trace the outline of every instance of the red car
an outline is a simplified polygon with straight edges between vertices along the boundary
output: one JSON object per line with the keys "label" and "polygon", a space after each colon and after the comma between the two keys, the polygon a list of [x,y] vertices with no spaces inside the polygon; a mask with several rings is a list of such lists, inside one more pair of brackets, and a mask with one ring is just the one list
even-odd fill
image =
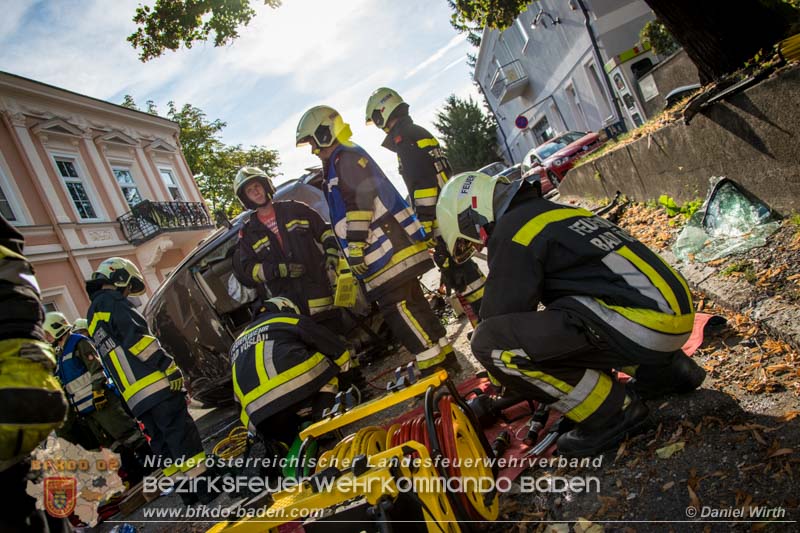
{"label": "red car", "polygon": [[598,148],[603,144],[597,133],[590,133],[570,131],[552,139],[526,153],[523,167],[529,167],[524,174],[529,175],[535,172],[548,177],[557,186],[563,179],[567,171],[572,168],[575,158],[590,153]]}

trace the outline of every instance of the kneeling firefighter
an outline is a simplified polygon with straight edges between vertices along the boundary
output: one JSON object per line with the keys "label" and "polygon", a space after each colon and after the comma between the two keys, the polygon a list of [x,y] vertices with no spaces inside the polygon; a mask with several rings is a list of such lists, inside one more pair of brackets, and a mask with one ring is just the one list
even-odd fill
{"label": "kneeling firefighter", "polygon": [[264,302],[256,317],[231,346],[230,353],[235,397],[241,408],[241,421],[252,432],[257,432],[266,440],[276,440],[288,446],[295,440],[301,420],[298,411],[310,408],[312,419],[320,419],[323,410],[333,405],[334,398],[339,389],[339,376],[351,372],[351,358],[345,344],[339,337],[300,313],[299,308],[286,297],[273,297]]}
{"label": "kneeling firefighter", "polygon": [[[508,388],[533,399],[548,403],[578,425],[558,438],[559,451],[566,456],[590,456],[612,447],[628,435],[646,428],[650,412],[638,396],[650,397],[669,392],[690,392],[702,383],[706,372],[680,350],[693,330],[694,312],[690,291],[683,277],[654,252],[620,228],[586,210],[557,204],[541,198],[540,186],[520,180],[511,182],[474,172],[456,175],[444,186],[436,209],[444,241],[454,258],[463,262],[478,247],[488,246],[489,271],[481,311],[481,321],[471,340],[474,355]],[[632,391],[612,378],[612,368],[636,375]],[[546,309],[537,312],[540,302]]]}
{"label": "kneeling firefighter", "polygon": [[135,463],[131,453],[138,452],[142,460],[149,452],[149,447],[137,424],[125,411],[118,396],[110,390],[108,381],[98,355],[91,341],[82,335],[71,332],[72,326],[61,312],[50,312],[45,315],[44,329],[46,340],[55,347],[57,359],[55,374],[63,387],[74,415],[86,422],[90,431],[100,445],[108,445],[112,450],[123,452],[124,470],[132,476],[128,480],[132,486],[141,479],[141,465]]}
{"label": "kneeling firefighter", "polygon": [[[167,458],[173,462],[162,470],[169,477],[180,473],[189,477],[200,476],[205,470],[205,454],[197,427],[187,409],[182,373],[174,360],[151,334],[144,318],[134,307],[128,297],[145,293],[144,279],[135,264],[125,258],[113,257],[102,262],[85,285],[91,302],[87,317],[90,331],[103,363],[132,413],[142,422],[151,438],[150,445],[154,453],[163,461]],[[208,495],[200,489],[197,494],[180,493],[186,504],[196,503],[198,497],[205,499]]]}

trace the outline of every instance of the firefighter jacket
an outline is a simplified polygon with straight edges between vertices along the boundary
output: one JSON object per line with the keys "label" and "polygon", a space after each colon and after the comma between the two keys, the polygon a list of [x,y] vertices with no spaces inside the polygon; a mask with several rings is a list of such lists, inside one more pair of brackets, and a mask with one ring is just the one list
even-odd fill
{"label": "firefighter jacket", "polygon": [[[281,244],[277,242],[277,238],[258,218],[257,214],[253,211],[240,232],[240,262],[235,262],[235,272],[239,281],[248,287],[264,282],[272,295],[287,297],[299,306],[304,315],[315,315],[333,308],[332,288],[325,264],[325,255],[338,256],[338,244],[331,228],[318,213],[304,203],[293,201],[278,201],[273,203]],[[305,273],[299,278],[279,277],[279,267],[280,263],[298,263],[305,266]]]}
{"label": "firefighter jacket", "polygon": [[333,333],[304,316],[287,313],[264,313],[256,318],[246,330],[241,333],[230,349],[234,394],[242,409],[241,420],[243,424],[253,429],[269,417],[311,397],[342,371],[348,370],[350,366],[350,355],[344,343]]}
{"label": "firefighter jacket", "polygon": [[104,390],[106,386],[106,379],[102,365],[97,358],[97,354],[89,339],[81,335],[72,333],[57,354],[57,364],[55,373],[63,387],[68,400],[78,413],[85,415],[95,411],[93,400],[93,391],[98,390]]}
{"label": "firefighter jacket", "polygon": [[40,294],[32,266],[22,254],[23,236],[1,216],[0,218],[0,406],[0,472],[11,466],[40,443],[52,430],[61,426],[67,411],[67,405],[61,388],[53,373],[55,366],[55,358],[51,347],[43,341],[43,331],[41,326],[44,315],[40,300]]}
{"label": "firefighter jacket", "polygon": [[481,319],[504,314],[535,310],[540,302],[549,308],[569,310],[599,326],[621,345],[641,356],[662,354],[680,349],[693,329],[694,310],[690,291],[684,279],[659,256],[620,228],[584,209],[564,206],[542,199],[531,189],[522,189],[516,196],[507,210],[497,220],[488,243],[489,272],[481,309]]}
{"label": "firefighter jacket", "polygon": [[436,205],[440,189],[452,175],[452,169],[438,142],[429,131],[414,123],[411,117],[405,116],[396,122],[383,142],[384,147],[396,153],[398,157],[399,171],[408,189],[415,213],[427,234],[439,235],[438,226],[436,222]]}
{"label": "firefighter jacket", "polygon": [[101,289],[90,294],[91,302],[87,315],[89,329],[104,366],[133,414],[138,417],[158,404],[172,394],[165,372],[173,361],[172,357],[165,352],[156,338],[151,335],[144,318],[122,294],[115,289]]}
{"label": "firefighter jacket", "polygon": [[345,254],[350,260],[350,247],[354,244],[364,244],[363,255],[367,270],[360,278],[366,286],[368,299],[375,300],[387,292],[423,274],[433,267],[425,242],[425,233],[413,212],[373,159],[361,148],[356,145],[339,145],[332,153],[325,170],[324,187],[334,231]]}

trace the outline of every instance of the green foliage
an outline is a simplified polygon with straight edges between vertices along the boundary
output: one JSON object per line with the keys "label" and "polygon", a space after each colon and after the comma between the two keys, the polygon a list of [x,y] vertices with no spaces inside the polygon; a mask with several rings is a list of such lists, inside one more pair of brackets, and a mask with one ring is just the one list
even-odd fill
{"label": "green foliage", "polygon": [[461,32],[466,31],[479,34],[485,26],[495,29],[503,30],[511,26],[519,14],[527,9],[528,0],[448,0],[448,4],[455,11],[451,17],[451,25]]}
{"label": "green foliage", "polygon": [[672,197],[665,195],[661,195],[658,200],[658,204],[665,208],[669,217],[674,217],[678,215],[682,215],[686,219],[690,218],[702,205],[703,201],[699,198],[685,203],[681,206],[677,205],[675,201]]}
{"label": "green foliage", "polygon": [[126,94],[121,105],[124,107],[138,111],[139,109],[135,102],[133,98],[130,94]]}
{"label": "green foliage", "polygon": [[485,115],[477,103],[471,99],[464,100],[451,95],[447,100],[443,109],[437,113],[434,125],[440,133],[445,152],[455,173],[475,170],[498,159],[498,152],[496,142],[497,124],[492,117]]}
{"label": "green foliage", "polygon": [[797,227],[800,227],[800,214],[795,213],[789,218],[789,222],[793,225]]}
{"label": "green foliage", "polygon": [[[137,30],[127,38],[134,48],[139,50],[139,59],[144,62],[160,56],[167,50],[175,51],[182,45],[189,49],[195,41],[207,41],[213,32],[214,46],[227,44],[238,37],[238,27],[247,25],[256,13],[251,6],[251,0],[155,0],[154,6],[138,5],[133,20],[138,26]],[[276,9],[281,4],[281,0],[264,0],[264,4]]]}
{"label": "green foliage", "polygon": [[740,262],[732,263],[719,272],[721,275],[726,277],[731,276],[735,273],[741,273],[742,277],[750,283],[754,285],[757,279],[753,265],[747,261],[742,261]]}
{"label": "green foliage", "polygon": [[[244,148],[240,145],[226,145],[218,138],[226,123],[218,119],[210,121],[202,110],[190,104],[185,104],[179,108],[171,100],[168,104],[167,117],[179,124],[181,148],[201,193],[213,214],[221,210],[230,218],[241,212],[242,208],[232,188],[233,179],[237,171],[243,166],[255,166],[261,168],[269,175],[273,175],[279,163],[277,151],[260,146]],[[126,95],[123,105],[133,109],[137,109],[134,99],[130,95]],[[157,108],[153,102],[148,102],[148,111],[157,114]]]}
{"label": "green foliage", "polygon": [[647,22],[640,32],[639,37],[640,42],[644,45],[649,43],[653,52],[661,56],[667,56],[677,51],[680,46],[669,31],[658,19]]}

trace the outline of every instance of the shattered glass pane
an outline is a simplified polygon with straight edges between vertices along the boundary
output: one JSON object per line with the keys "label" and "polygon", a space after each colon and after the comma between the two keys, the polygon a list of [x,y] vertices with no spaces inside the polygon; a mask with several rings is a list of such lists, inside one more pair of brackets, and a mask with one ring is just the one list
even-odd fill
{"label": "shattered glass pane", "polygon": [[772,212],[762,203],[744,193],[736,183],[726,178],[713,177],[711,181],[711,191],[702,208],[693,215],[679,236],[673,248],[675,255],[683,261],[693,260],[700,262],[710,261],[766,245],[767,237],[779,228],[780,223],[773,220]]}

